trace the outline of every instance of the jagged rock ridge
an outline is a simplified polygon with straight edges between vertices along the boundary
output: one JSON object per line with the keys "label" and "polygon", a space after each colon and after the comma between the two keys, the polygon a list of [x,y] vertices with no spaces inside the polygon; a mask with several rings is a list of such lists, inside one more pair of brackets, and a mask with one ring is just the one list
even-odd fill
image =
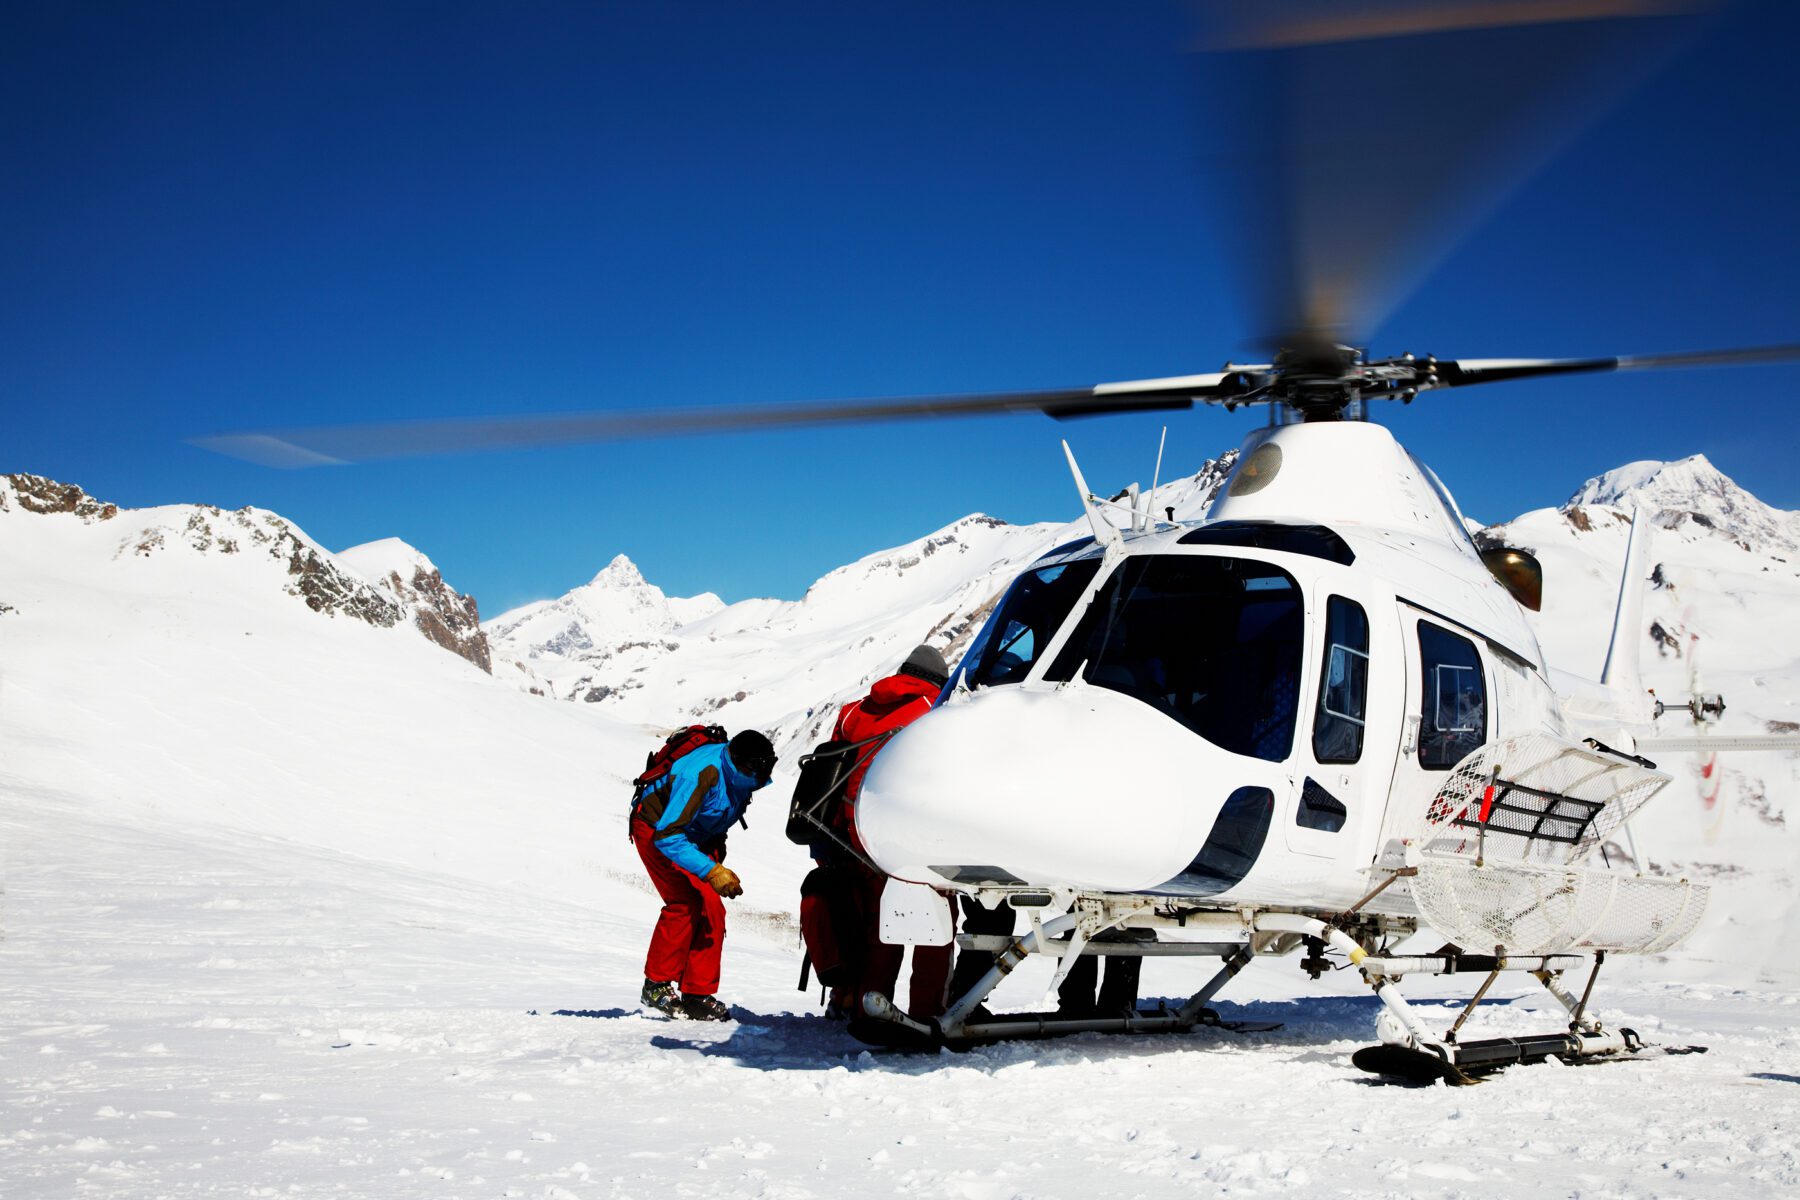
{"label": "jagged rock ridge", "polygon": [[472,598],[460,596],[443,584],[435,569],[390,586],[371,582],[351,570],[289,522],[275,513],[249,507],[231,511],[208,505],[175,505],[130,511],[94,498],[77,486],[27,474],[0,475],[0,512],[53,520],[64,516],[89,526],[105,523],[119,531],[114,560],[159,558],[172,553],[217,556],[243,555],[276,563],[282,589],[315,612],[332,617],[341,615],[380,628],[393,628],[411,615],[420,634],[488,671],[488,651]]}
{"label": "jagged rock ridge", "polygon": [[456,591],[445,583],[440,570],[426,556],[400,539],[389,538],[340,551],[334,556],[338,562],[390,596],[404,615],[410,615],[414,627],[428,640],[464,658],[491,674],[492,670],[491,650],[481,626],[476,598]]}

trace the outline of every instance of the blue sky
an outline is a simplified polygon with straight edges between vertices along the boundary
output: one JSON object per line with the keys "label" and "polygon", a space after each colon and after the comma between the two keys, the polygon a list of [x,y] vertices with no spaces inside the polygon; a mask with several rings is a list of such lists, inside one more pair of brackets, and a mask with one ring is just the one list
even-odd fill
{"label": "blue sky", "polygon": [[[1203,154],[1189,7],[1140,3],[1111,16],[1072,5],[15,5],[0,17],[0,469],[47,473],[129,506],[186,501],[276,509],[332,548],[392,535],[420,546],[489,613],[578,584],[623,551],[669,592],[796,596],[829,567],[981,510],[1019,522],[1076,515],[1056,440],[1070,436],[1096,489],[1149,477],[1160,416],[1066,423],[1026,417],[580,447],[281,473],[191,448],[187,437],[250,428],[431,416],[717,404],[1061,386],[1207,370],[1253,353],[1208,192],[1236,184]],[[1381,326],[1371,348],[1469,357],[1637,353],[1800,340],[1800,238],[1793,219],[1800,84],[1791,67],[1800,8],[1736,8],[1509,197]],[[1630,460],[1704,453],[1771,504],[1800,509],[1800,385],[1790,367],[1586,378],[1440,394],[1380,415],[1485,520],[1560,501],[1588,476]],[[1168,475],[1236,444],[1255,418],[1211,411],[1170,417]]]}

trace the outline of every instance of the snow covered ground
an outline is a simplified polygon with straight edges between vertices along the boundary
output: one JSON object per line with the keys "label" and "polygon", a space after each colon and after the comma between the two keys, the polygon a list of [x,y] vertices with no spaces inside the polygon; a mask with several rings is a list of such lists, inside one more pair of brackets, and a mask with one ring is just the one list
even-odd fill
{"label": "snow covered ground", "polygon": [[[1291,959],[1254,965],[1220,1000],[1226,1017],[1284,1023],[1278,1033],[1066,1040],[932,1056],[869,1053],[817,1015],[817,993],[800,995],[792,911],[805,856],[778,835],[781,778],[731,848],[748,893],[733,905],[725,988],[746,1019],[723,1029],[636,1015],[642,949],[656,904],[622,835],[624,783],[655,739],[628,711],[531,695],[411,628],[394,562],[429,577],[403,545],[371,548],[363,582],[274,514],[187,508],[115,512],[85,499],[42,513],[0,481],[0,842],[7,891],[0,954],[0,1196],[340,1195],[377,1197],[1094,1196],[1254,1194],[1771,1195],[1800,1185],[1795,1124],[1800,1115],[1800,979],[1767,932],[1800,922],[1786,809],[1795,790],[1794,758],[1774,756],[1722,814],[1658,803],[1641,833],[1652,858],[1715,874],[1722,898],[1696,942],[1667,961],[1609,966],[1597,997],[1607,1016],[1659,1043],[1710,1045],[1710,1054],[1578,1068],[1520,1068],[1471,1089],[1383,1087],[1351,1068],[1348,1053],[1372,1040],[1374,1004],[1348,971],[1311,984]],[[1647,614],[1703,632],[1737,720],[1771,726],[1793,715],[1796,688],[1787,525],[1755,531],[1754,550],[1693,522],[1672,531],[1669,579]],[[763,699],[772,714],[850,689],[940,620],[978,608],[988,563],[913,571],[906,546],[834,572],[832,588],[894,590],[840,661]],[[797,650],[854,629],[852,605],[826,587],[811,604],[734,606],[701,617],[674,603],[667,659],[712,689],[799,666]],[[1591,650],[1620,540],[1614,525],[1547,510],[1514,523],[1552,570],[1545,640]],[[1516,987],[1477,1020],[1493,1034],[1558,1028],[1559,1015]],[[1159,960],[1146,966],[1147,994],[1187,995],[1207,967]],[[1034,1005],[1050,968],[1031,963],[997,997],[1001,1007]],[[1686,668],[1672,656],[1650,671],[1673,687]],[[1620,495],[1595,493],[1585,511],[1601,515]]]}
{"label": "snow covered ground", "polygon": [[[1348,1066],[1348,1052],[1369,1040],[1373,1003],[1342,974],[1313,989],[1289,961],[1252,969],[1225,1016],[1285,1022],[1278,1033],[1070,1039],[929,1056],[865,1052],[794,990],[796,956],[782,937],[735,936],[728,944],[729,993],[753,1017],[722,1027],[636,1016],[639,955],[653,900],[621,885],[598,908],[373,861],[227,828],[93,817],[78,803],[14,795],[0,823],[10,857],[8,939],[0,945],[0,1188],[9,1196],[725,1197],[754,1196],[1107,1197],[1291,1193],[1357,1195],[1771,1196],[1800,1186],[1800,1004],[1795,995],[1637,981],[1606,990],[1608,1012],[1658,1042],[1710,1044],[1710,1054],[1595,1066],[1521,1068],[1469,1089],[1378,1086]],[[1530,998],[1489,1009],[1484,1024],[1496,1032],[1553,1028],[1555,1017]],[[1183,991],[1199,970],[1160,961],[1147,966],[1147,991]]]}

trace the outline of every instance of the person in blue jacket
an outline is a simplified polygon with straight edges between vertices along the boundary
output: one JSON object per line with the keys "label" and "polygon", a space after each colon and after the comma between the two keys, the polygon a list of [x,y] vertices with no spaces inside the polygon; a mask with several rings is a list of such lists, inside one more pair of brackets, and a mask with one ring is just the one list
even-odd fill
{"label": "person in blue jacket", "polygon": [[641,1003],[667,1014],[699,1020],[730,1020],[729,1009],[717,999],[726,921],[722,900],[743,894],[737,874],[723,864],[726,834],[743,816],[753,792],[768,784],[776,761],[775,749],[761,732],[743,731],[724,744],[703,745],[677,759],[666,776],[645,794],[630,819],[630,836],[664,904],[655,926],[646,959]]}

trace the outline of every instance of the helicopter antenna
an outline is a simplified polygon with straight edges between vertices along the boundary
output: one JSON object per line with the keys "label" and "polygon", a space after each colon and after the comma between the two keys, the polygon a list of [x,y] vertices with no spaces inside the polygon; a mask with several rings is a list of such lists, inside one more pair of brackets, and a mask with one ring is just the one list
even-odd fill
{"label": "helicopter antenna", "polygon": [[1123,539],[1118,529],[1104,519],[1095,503],[1096,499],[1090,492],[1068,441],[1063,439],[1062,446],[1085,512],[1096,539],[1101,545],[1111,548],[1122,544]]}
{"label": "helicopter antenna", "polygon": [[1165,424],[1162,429],[1150,490],[1146,498],[1144,516],[1144,528],[1148,529],[1154,523],[1154,519],[1151,515],[1160,478],[1160,469],[1163,459],[1166,442],[1167,428]]}

